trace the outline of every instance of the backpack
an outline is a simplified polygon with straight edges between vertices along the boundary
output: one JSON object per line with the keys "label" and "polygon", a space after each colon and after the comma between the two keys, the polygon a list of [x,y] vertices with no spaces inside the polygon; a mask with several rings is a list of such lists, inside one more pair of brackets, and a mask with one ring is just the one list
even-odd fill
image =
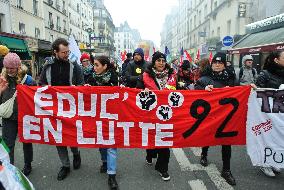
{"label": "backpack", "polygon": [[[240,69],[239,75],[239,79],[241,79],[243,75],[243,70],[244,70],[242,66]],[[255,68],[252,68],[252,73],[254,78],[256,74],[256,72],[257,72]]]}

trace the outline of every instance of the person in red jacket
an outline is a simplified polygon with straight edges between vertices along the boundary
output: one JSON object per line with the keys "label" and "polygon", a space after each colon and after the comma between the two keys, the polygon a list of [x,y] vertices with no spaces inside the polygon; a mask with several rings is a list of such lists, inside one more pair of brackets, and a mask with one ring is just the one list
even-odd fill
{"label": "person in red jacket", "polygon": [[[167,63],[165,54],[158,51],[153,54],[152,59],[152,64],[150,64],[142,75],[140,76],[136,87],[141,89],[145,89],[145,91],[154,90],[176,90],[176,74],[172,68]],[[169,148],[161,148],[157,149],[147,149],[146,152],[147,152],[146,159],[147,164],[152,165],[153,161],[151,160],[154,158],[158,158],[156,163],[155,168],[160,174],[163,180],[166,181],[170,180],[170,176],[168,173],[168,165],[170,156],[170,152]]]}

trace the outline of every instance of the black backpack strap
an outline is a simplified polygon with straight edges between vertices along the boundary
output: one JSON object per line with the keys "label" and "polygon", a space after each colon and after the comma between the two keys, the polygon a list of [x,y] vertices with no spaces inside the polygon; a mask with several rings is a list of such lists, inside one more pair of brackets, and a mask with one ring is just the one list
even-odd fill
{"label": "black backpack strap", "polygon": [[243,67],[241,67],[240,70],[239,75],[239,79],[241,79],[243,75]]}

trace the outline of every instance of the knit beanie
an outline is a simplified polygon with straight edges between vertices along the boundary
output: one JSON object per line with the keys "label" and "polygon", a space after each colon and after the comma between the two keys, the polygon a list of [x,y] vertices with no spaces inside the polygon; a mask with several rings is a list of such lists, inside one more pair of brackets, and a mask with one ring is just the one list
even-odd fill
{"label": "knit beanie", "polygon": [[156,60],[160,59],[161,58],[165,59],[166,62],[166,58],[165,54],[162,53],[158,51],[156,52],[152,55],[152,63],[154,64]]}
{"label": "knit beanie", "polygon": [[136,53],[140,55],[142,58],[143,60],[144,58],[144,52],[142,48],[138,48],[134,51],[133,56],[133,58]]}
{"label": "knit beanie", "polygon": [[220,61],[221,62],[226,66],[226,54],[221,52],[217,52],[214,56],[212,60],[212,62]]}
{"label": "knit beanie", "polygon": [[4,45],[0,45],[0,56],[4,56],[3,57],[9,53],[9,49],[5,46]]}
{"label": "knit beanie", "polygon": [[9,53],[4,57],[3,62],[4,67],[11,68],[19,68],[21,64],[21,61],[19,56],[15,53]]}
{"label": "knit beanie", "polygon": [[91,60],[90,59],[90,55],[87,53],[83,53],[81,56],[80,60],[81,62],[85,59]]}

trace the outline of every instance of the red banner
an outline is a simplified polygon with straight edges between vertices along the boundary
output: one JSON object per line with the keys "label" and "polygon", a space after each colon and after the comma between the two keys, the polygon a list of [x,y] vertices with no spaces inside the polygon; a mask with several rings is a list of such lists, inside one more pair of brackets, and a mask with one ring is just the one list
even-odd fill
{"label": "red banner", "polygon": [[250,93],[250,86],[216,89],[211,92],[203,91],[153,91],[147,92],[136,89],[116,87],[33,87],[18,85],[18,104],[19,112],[18,117],[20,141],[65,146],[92,147],[142,148],[167,147],[187,147],[219,145],[242,145],[246,143],[246,121],[248,97]]}

